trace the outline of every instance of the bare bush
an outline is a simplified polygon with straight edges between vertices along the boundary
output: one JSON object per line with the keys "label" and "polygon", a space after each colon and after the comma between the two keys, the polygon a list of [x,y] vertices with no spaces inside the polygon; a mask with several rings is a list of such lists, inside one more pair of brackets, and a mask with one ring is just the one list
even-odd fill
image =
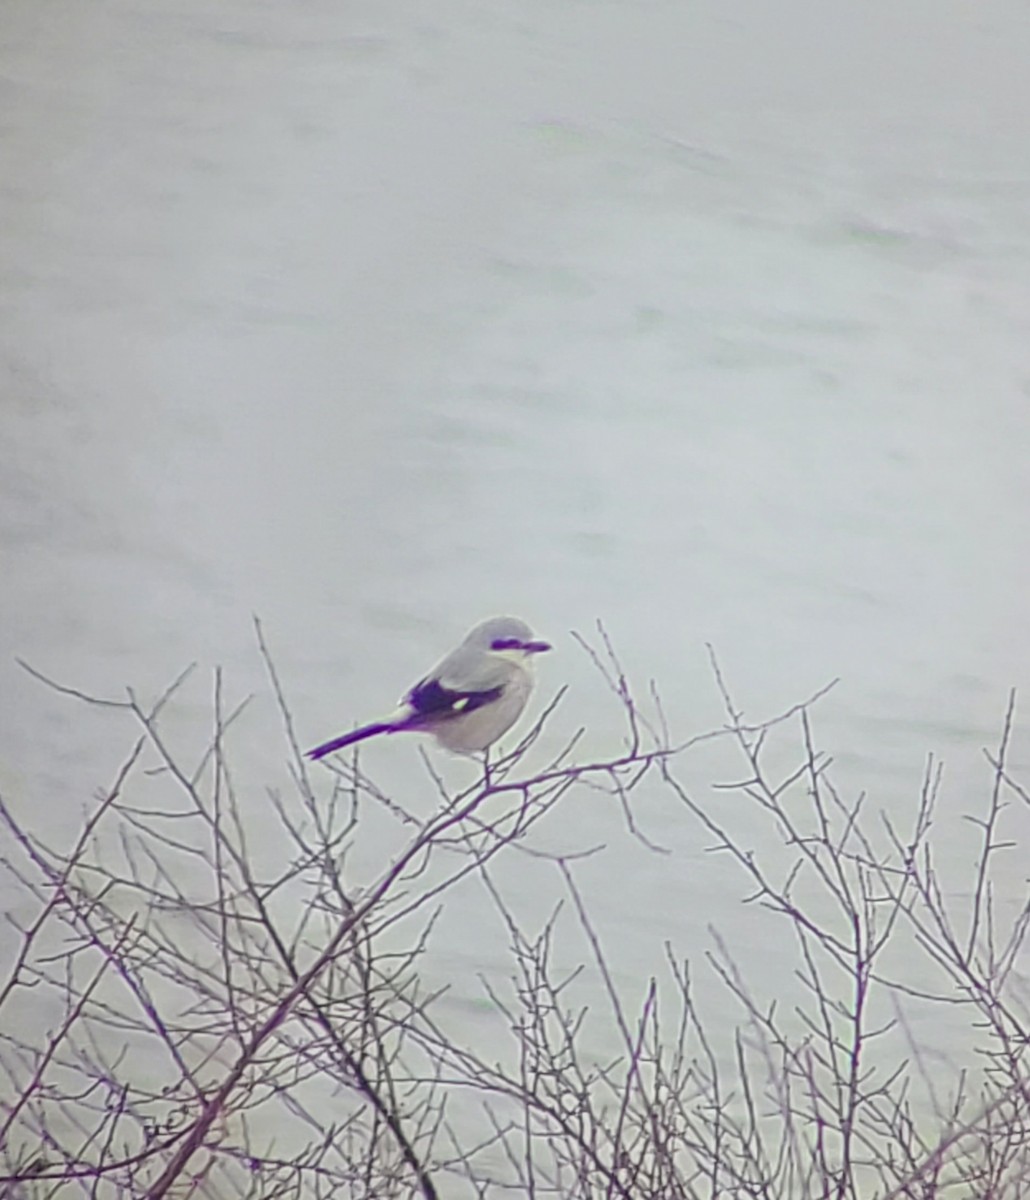
{"label": "bare bush", "polygon": [[[238,794],[226,739],[242,709],[226,712],[216,675],[211,742],[194,763],[172,749],[163,722],[183,678],[155,704],[101,700],[53,683],[74,702],[111,705],[138,727],[133,745],[71,846],[56,846],[4,800],[4,871],[32,916],[10,925],[12,953],[0,989],[0,1194],[11,1200],[53,1196],[364,1197],[452,1196],[869,1198],[1021,1195],[1030,1172],[1027,991],[1020,967],[1030,915],[1023,868],[1015,887],[1004,873],[1016,846],[1029,846],[1030,799],[1006,765],[1016,709],[1011,699],[998,749],[988,754],[991,785],[984,807],[970,815],[977,848],[970,886],[941,879],[934,856],[940,769],[931,761],[909,812],[887,814],[838,792],[814,737],[810,700],[766,722],[746,723],[713,659],[727,724],[689,742],[673,740],[654,689],[638,701],[602,631],[598,649],[583,643],[625,717],[623,745],[608,758],[580,760],[578,734],[545,757],[542,737],[560,694],[520,744],[473,785],[453,791],[425,759],[434,812],[418,818],[365,773],[357,755],[310,778],[282,691],[258,630],[292,762],[292,791],[264,797],[281,834],[274,862],[252,850],[255,798]],[[633,998],[619,985],[577,874],[591,843],[558,855],[539,848],[555,805],[580,788],[618,804],[625,836],[661,855],[638,821],[638,797],[660,790],[674,799],[750,882],[750,902],[779,922],[790,999],[757,995],[745,965],[715,929],[704,964],[740,1010],[726,1045],[705,1027],[691,966],[671,946]],[[485,1048],[454,1034],[421,968],[437,914],[472,880],[507,934],[509,978],[483,980],[484,997],[507,1042]],[[520,853],[549,864],[565,901],[534,930],[520,922],[494,868]],[[720,740],[740,764],[731,807],[698,798],[686,780],[694,748]],[[349,869],[370,812],[385,816],[405,838],[375,878],[358,887]],[[972,1052],[949,1071],[927,1061],[914,1026],[940,1008]],[[604,1017],[608,1057],[583,1031]],[[175,789],[148,803],[153,770]],[[570,966],[567,947],[574,932],[584,953]],[[775,770],[789,740],[794,765]]]}

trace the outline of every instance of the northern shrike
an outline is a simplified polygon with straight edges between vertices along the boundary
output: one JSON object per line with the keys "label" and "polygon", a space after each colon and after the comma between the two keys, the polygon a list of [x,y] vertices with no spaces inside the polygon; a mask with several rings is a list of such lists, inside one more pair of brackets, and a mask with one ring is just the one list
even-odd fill
{"label": "northern shrike", "polygon": [[464,641],[409,690],[398,709],[390,715],[335,738],[308,752],[308,757],[317,760],[344,747],[373,736],[404,731],[431,732],[444,747],[456,753],[469,754],[484,751],[512,726],[524,709],[533,686],[532,657],[551,648],[547,642],[535,639],[529,625],[515,617],[494,617],[474,627]]}

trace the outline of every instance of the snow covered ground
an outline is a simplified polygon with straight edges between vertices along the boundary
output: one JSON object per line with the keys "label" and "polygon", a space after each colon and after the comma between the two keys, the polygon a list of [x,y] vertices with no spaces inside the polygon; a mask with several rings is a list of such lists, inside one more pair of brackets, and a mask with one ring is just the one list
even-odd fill
{"label": "snow covered ground", "polygon": [[[675,727],[693,733],[721,720],[703,644],[712,642],[750,715],[771,714],[841,676],[818,721],[843,783],[901,811],[916,792],[928,751],[942,756],[956,806],[987,791],[980,746],[996,743],[1009,687],[1028,684],[1030,541],[1030,16],[1019,0],[866,2],[444,0],[284,5],[186,0],[8,0],[0,48],[0,333],[4,473],[0,477],[0,785],[66,830],[118,762],[126,740],[18,672],[13,654],[87,691],[156,693],[190,660],[223,665],[237,693],[264,687],[250,616],[261,614],[304,737],[313,742],[378,711],[478,617],[511,610],[560,644],[543,668],[545,694],[568,678],[567,723],[589,725],[591,746],[612,744],[615,714],[567,633],[604,619],[632,675],[657,679]],[[760,987],[774,988],[781,966],[740,911],[744,884],[703,852],[704,834],[668,804],[640,816],[650,835],[679,852],[666,865],[623,836],[621,814],[579,799],[555,819],[556,842],[573,845],[586,826],[610,851],[582,868],[606,943],[627,986],[657,968],[663,937],[700,956],[710,921],[733,934]],[[475,970],[503,969],[497,930],[471,912],[439,933],[438,972],[476,995]],[[284,777],[270,706],[262,701],[236,746],[244,778],[259,784]],[[369,760],[401,789],[420,785],[414,748],[394,742],[369,751]],[[206,680],[171,715],[185,740],[207,727]],[[969,864],[968,826],[957,825],[945,862]],[[1021,894],[1026,868],[1013,858],[1012,895]],[[1030,767],[1025,733],[1015,758]]]}

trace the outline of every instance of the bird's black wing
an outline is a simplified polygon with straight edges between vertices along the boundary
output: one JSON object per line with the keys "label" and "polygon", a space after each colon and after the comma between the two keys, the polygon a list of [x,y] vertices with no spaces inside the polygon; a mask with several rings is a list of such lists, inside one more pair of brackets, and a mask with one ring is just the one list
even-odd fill
{"label": "bird's black wing", "polygon": [[463,691],[446,688],[435,678],[427,678],[415,685],[405,698],[406,703],[412,707],[414,718],[437,719],[461,715],[475,710],[498,699],[504,690],[500,686],[480,691]]}

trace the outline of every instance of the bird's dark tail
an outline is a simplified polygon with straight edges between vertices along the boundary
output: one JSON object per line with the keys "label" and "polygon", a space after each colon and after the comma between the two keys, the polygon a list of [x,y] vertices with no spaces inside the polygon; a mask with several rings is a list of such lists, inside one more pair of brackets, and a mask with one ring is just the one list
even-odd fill
{"label": "bird's dark tail", "polygon": [[394,723],[377,722],[357,729],[337,737],[307,752],[306,757],[312,760],[319,760],[332,753],[352,744],[380,734],[395,732],[405,727]]}

